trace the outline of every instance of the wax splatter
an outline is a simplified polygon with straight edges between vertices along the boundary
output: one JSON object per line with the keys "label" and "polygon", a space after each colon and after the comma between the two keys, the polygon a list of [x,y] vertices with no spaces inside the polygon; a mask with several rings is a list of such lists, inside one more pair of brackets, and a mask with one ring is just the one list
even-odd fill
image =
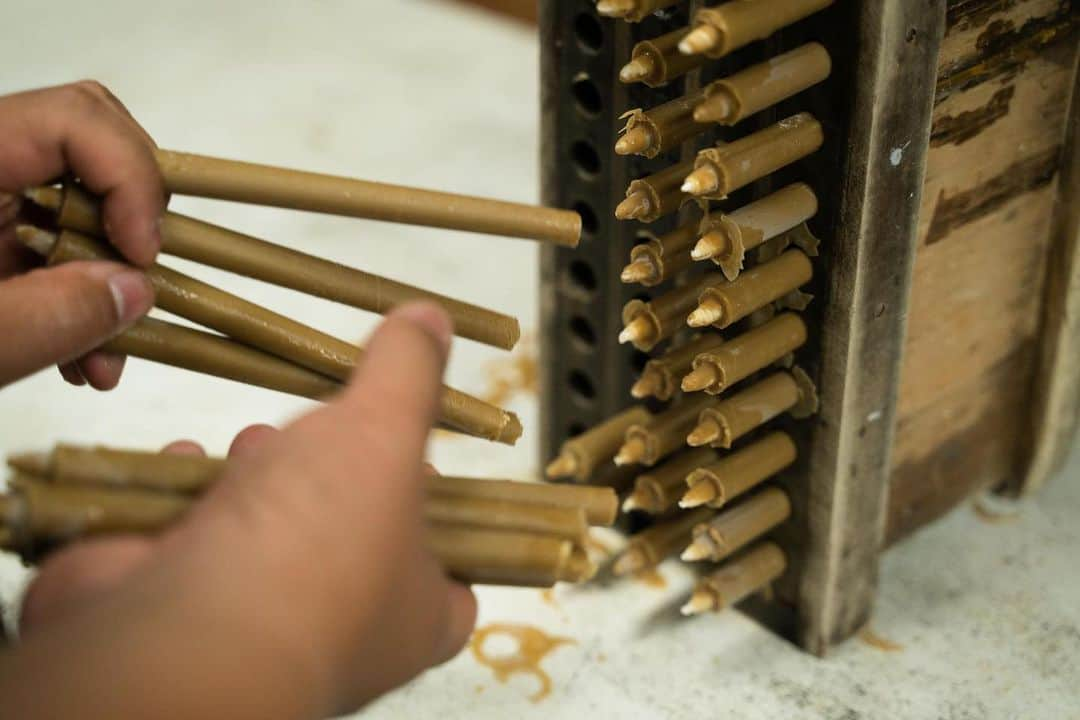
{"label": "wax splatter", "polygon": [[[493,623],[477,629],[471,638],[470,649],[475,659],[480,663],[492,669],[498,682],[505,683],[513,674],[528,674],[536,677],[540,685],[536,693],[528,697],[533,703],[538,702],[550,694],[552,686],[551,678],[540,666],[541,661],[556,648],[564,645],[577,644],[573,638],[551,636],[532,626],[506,623]],[[485,651],[485,645],[490,637],[504,634],[517,642],[516,652],[507,655],[491,656]]]}

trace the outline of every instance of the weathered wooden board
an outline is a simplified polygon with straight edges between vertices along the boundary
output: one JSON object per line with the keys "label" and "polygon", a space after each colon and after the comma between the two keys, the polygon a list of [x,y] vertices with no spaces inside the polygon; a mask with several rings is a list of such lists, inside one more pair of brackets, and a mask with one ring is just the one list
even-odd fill
{"label": "weathered wooden board", "polygon": [[979,487],[995,486],[1022,474],[1030,456],[1027,398],[1032,386],[1044,293],[1046,268],[1077,43],[1075,12],[1069,0],[951,0],[941,53],[901,382],[886,537],[891,542],[939,516]]}

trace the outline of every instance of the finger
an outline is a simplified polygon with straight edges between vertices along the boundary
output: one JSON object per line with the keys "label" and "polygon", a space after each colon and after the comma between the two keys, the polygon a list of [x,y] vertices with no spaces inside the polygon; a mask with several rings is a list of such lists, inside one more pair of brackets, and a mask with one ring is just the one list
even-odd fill
{"label": "finger", "polygon": [[0,386],[51,364],[68,362],[82,356],[125,329],[148,312],[153,303],[153,291],[144,274],[134,269],[113,263],[95,262],[78,262],[32,272],[0,282],[0,337],[17,339],[9,351],[0,354]]}
{"label": "finger", "polygon": [[86,385],[86,381],[83,377],[80,370],[75,362],[59,364],[58,369],[64,380],[70,384],[76,386],[82,386]]}
{"label": "finger", "polygon": [[108,391],[113,389],[118,385],[126,360],[126,356],[100,351],[94,351],[84,356],[77,361],[77,365],[82,375],[90,386],[99,391]]}
{"label": "finger", "polygon": [[407,304],[390,313],[373,335],[352,381],[336,405],[346,414],[368,421],[375,440],[382,448],[393,447],[395,456],[419,468],[427,438],[435,419],[442,389],[441,380],[448,354],[452,329],[449,317],[440,307],[431,303]]}
{"label": "finger", "polygon": [[167,444],[161,451],[162,454],[168,454],[183,455],[197,457],[206,457],[205,451],[202,446],[195,442],[190,440],[178,440]]}
{"label": "finger", "polygon": [[156,147],[157,145],[151,136],[138,122],[125,104],[107,87],[91,79],[85,79],[79,82],[84,84],[93,91],[99,93],[101,97],[112,105],[125,117],[131,121],[132,126],[147,142]]}
{"label": "finger", "polygon": [[146,561],[153,551],[152,540],[136,537],[119,537],[81,543],[58,553],[45,562],[24,596],[20,618],[20,628],[25,633],[83,606],[93,598],[119,584]]}
{"label": "finger", "polygon": [[473,632],[477,618],[478,608],[476,597],[471,588],[456,582],[448,581],[447,601],[448,605],[447,616],[442,638],[433,661],[435,665],[444,663],[456,656],[464,646]]}
{"label": "finger", "polygon": [[103,217],[108,237],[126,258],[139,265],[150,265],[160,247],[159,220],[166,204],[163,186],[150,143],[145,134],[134,129],[132,121],[108,99],[109,93],[97,83],[84,82],[66,86],[0,97],[0,189],[12,192],[48,181],[69,171],[73,171],[91,191],[104,196]]}
{"label": "finger", "polygon": [[248,427],[241,431],[233,440],[228,452],[228,457],[232,458],[252,454],[257,451],[262,444],[276,436],[280,431],[269,425],[257,424]]}

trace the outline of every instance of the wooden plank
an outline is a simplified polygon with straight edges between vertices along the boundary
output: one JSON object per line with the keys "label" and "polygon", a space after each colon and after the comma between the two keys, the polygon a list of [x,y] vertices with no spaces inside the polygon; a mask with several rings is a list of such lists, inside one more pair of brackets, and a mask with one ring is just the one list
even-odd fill
{"label": "wooden plank", "polygon": [[[1027,435],[1025,396],[1012,391],[1031,389],[1035,338],[1039,331],[1053,211],[1076,48],[1076,23],[1068,0],[953,0],[949,6],[949,25],[942,46],[911,299],[900,386],[887,537],[892,541],[945,512],[974,488],[1016,477],[1026,464],[1031,443],[1013,441]],[[981,420],[987,392],[996,396],[998,417],[992,422]],[[960,447],[973,453],[966,462],[958,458]],[[994,386],[994,379],[1009,383],[1007,388]]]}
{"label": "wooden plank", "polygon": [[484,8],[529,24],[536,24],[538,20],[538,0],[455,0],[459,2]]}
{"label": "wooden plank", "polygon": [[1080,409],[1080,266],[1080,78],[1074,62],[1070,118],[1049,253],[1045,297],[1039,343],[1039,353],[1032,390],[1030,440],[1032,447],[1032,459],[1018,489],[1021,494],[1035,493],[1060,468],[1075,437]]}
{"label": "wooden plank", "polygon": [[858,12],[858,37],[847,161],[839,180],[840,212],[836,236],[829,242],[827,294],[821,331],[820,412],[812,434],[807,481],[807,534],[798,610],[800,643],[810,651],[822,655],[830,645],[851,635],[869,619],[876,587],[879,550],[881,546],[899,362],[916,239],[917,221],[933,97],[928,90],[934,77],[945,17],[945,1],[915,4],[905,0],[863,2]]}

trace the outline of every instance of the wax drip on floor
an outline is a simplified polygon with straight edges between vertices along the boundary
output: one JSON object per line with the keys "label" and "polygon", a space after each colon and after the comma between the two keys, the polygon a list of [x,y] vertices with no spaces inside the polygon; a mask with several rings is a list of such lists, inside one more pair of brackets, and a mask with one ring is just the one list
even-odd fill
{"label": "wax drip on floor", "polygon": [[[492,669],[497,681],[504,683],[514,674],[529,674],[535,676],[540,684],[540,688],[528,698],[533,702],[539,702],[551,693],[552,683],[550,676],[540,666],[541,661],[556,648],[563,645],[576,644],[576,640],[566,637],[551,636],[532,626],[502,623],[493,623],[477,629],[470,640],[470,648],[474,657],[479,663]],[[484,647],[489,638],[497,635],[506,635],[515,640],[517,644],[516,650],[513,654],[494,656],[488,655]]]}

